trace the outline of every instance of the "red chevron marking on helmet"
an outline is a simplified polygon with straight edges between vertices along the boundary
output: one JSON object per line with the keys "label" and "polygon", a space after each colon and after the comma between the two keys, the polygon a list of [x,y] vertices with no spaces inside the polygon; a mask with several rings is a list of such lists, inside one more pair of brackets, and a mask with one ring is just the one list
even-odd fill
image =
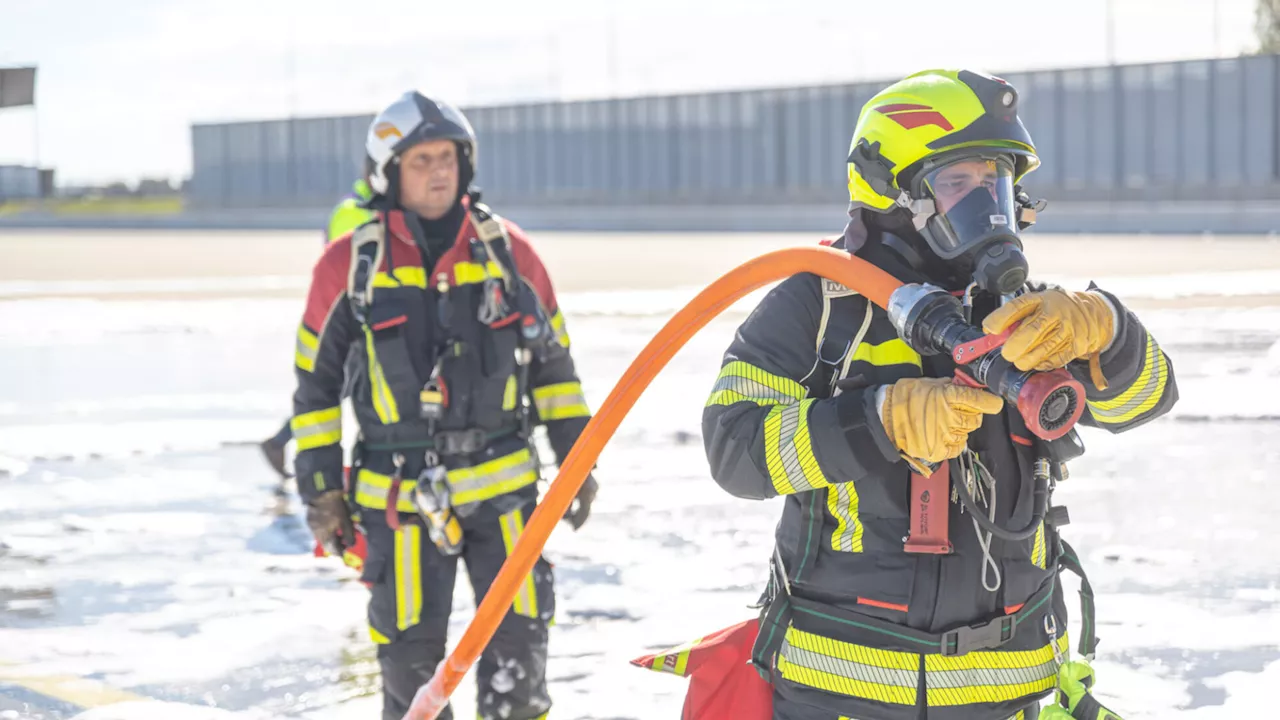
{"label": "red chevron marking on helmet", "polygon": [[945,131],[950,131],[954,129],[953,125],[940,113],[929,106],[905,103],[880,106],[875,109],[893,120],[905,129],[914,129],[929,125],[938,127]]}

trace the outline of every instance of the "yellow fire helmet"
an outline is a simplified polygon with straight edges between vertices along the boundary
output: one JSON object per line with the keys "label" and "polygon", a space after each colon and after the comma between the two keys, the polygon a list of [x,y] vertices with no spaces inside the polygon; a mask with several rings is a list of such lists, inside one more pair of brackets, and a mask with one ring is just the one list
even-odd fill
{"label": "yellow fire helmet", "polygon": [[852,140],[848,160],[848,184],[852,209],[860,207],[883,213],[901,205],[918,216],[933,209],[915,205],[929,194],[922,184],[922,179],[941,166],[961,158],[997,157],[1008,163],[1014,184],[1039,165],[1033,141],[1017,115],[1018,91],[1002,79],[970,70],[935,70],[917,72],[879,92],[862,108]]}

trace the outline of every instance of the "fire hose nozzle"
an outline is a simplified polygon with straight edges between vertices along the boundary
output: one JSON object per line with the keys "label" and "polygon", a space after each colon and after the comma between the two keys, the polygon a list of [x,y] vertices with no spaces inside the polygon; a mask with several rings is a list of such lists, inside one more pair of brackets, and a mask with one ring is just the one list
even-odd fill
{"label": "fire hose nozzle", "polygon": [[945,290],[928,284],[907,284],[892,292],[887,309],[889,317],[903,340],[923,356],[944,353],[952,356],[957,366],[957,382],[989,389],[1016,407],[1032,433],[1046,440],[1054,440],[1068,433],[1083,413],[1084,387],[1062,368],[1048,372],[1020,371],[996,351],[1008,335],[986,335],[966,321],[960,301]]}

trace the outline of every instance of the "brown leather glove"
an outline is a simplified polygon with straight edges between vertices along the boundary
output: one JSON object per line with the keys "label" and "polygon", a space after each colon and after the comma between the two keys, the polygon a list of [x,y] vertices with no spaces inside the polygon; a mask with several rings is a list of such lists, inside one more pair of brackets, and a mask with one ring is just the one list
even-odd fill
{"label": "brown leather glove", "polygon": [[1043,291],[1028,293],[1013,299],[988,315],[983,324],[984,331],[991,334],[1001,333],[1015,322],[1022,321],[1002,346],[1002,355],[1020,370],[1048,371],[1066,366],[1071,361],[1096,355],[1110,345],[1114,336],[1116,314],[1110,302],[1101,294],[1092,292],[1068,292],[1058,287]]}
{"label": "brown leather glove", "polygon": [[339,490],[329,490],[313,498],[308,504],[306,520],[317,542],[329,553],[341,557],[345,549],[354,546],[356,540],[354,526],[343,492]]}
{"label": "brown leather glove", "polygon": [[982,415],[999,413],[1004,405],[1001,398],[985,390],[953,384],[948,378],[905,378],[884,389],[884,398],[879,408],[881,420],[890,441],[906,456],[930,463],[936,463],[958,456],[966,447],[968,435],[982,424]]}
{"label": "brown leather glove", "polygon": [[568,521],[576,532],[586,521],[590,513],[591,507],[598,490],[598,484],[592,474],[588,474],[565,515],[564,519]]}

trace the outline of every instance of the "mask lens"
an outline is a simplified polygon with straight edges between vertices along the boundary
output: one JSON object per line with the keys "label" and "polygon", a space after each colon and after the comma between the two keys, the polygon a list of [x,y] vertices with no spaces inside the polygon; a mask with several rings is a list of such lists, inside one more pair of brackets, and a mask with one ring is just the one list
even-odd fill
{"label": "mask lens", "polygon": [[931,171],[924,179],[924,188],[933,199],[937,214],[927,237],[937,254],[946,259],[951,259],[995,236],[1017,236],[1012,162],[1006,157],[990,158],[974,157],[955,161]]}

